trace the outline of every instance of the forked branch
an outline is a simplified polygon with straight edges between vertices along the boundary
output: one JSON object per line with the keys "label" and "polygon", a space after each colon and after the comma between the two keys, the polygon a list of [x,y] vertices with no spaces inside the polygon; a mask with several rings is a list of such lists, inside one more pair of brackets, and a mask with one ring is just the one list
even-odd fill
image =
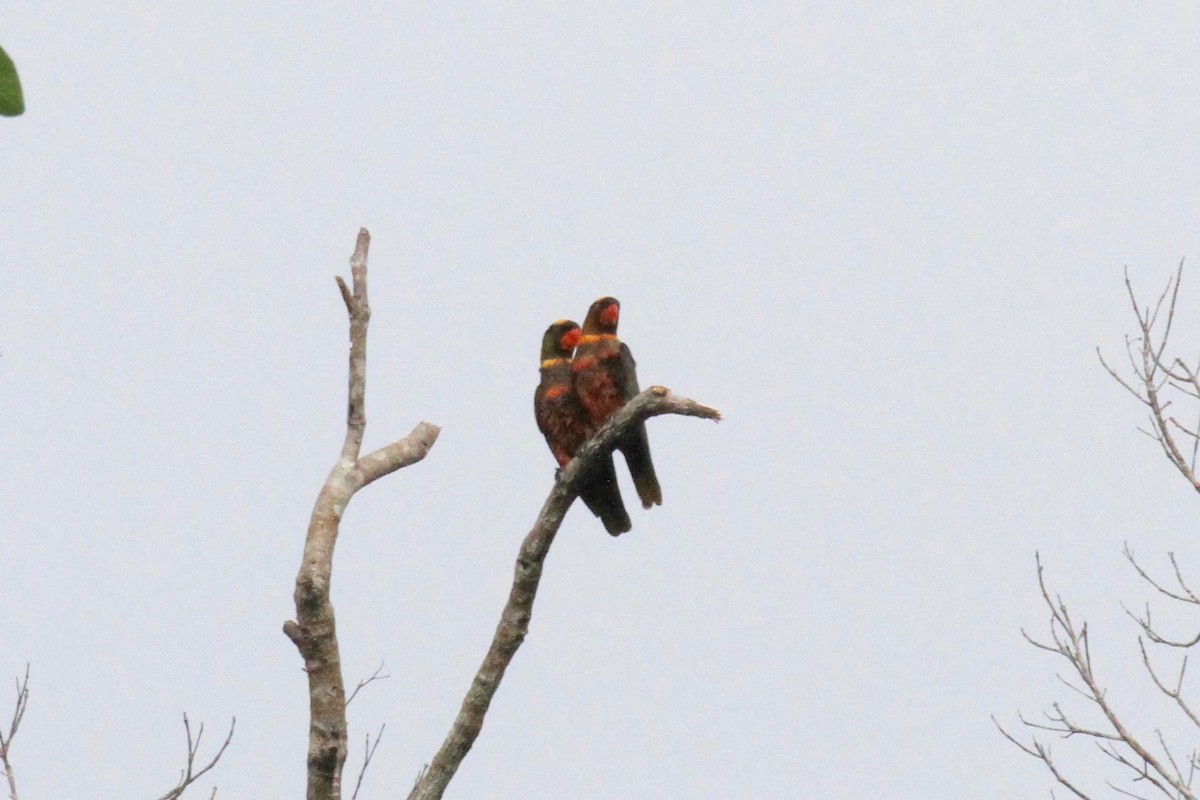
{"label": "forked branch", "polygon": [[672,394],[665,387],[653,386],[640,393],[610,418],[590,440],[580,447],[575,456],[560,472],[531,530],[522,543],[516,562],[513,583],[490,647],[468,691],[448,736],[430,764],[422,770],[408,800],[438,800],[481,731],[486,713],[508,666],[526,636],[545,558],[566,513],[577,494],[580,478],[602,453],[611,452],[616,441],[631,426],[652,416],[674,414],[720,420],[718,410]]}
{"label": "forked branch", "polygon": [[362,766],[359,772],[351,800],[357,800],[358,794],[361,788],[365,775],[381,739],[384,731],[386,727],[386,723],[381,725],[373,743],[369,732],[365,735],[364,758]]}
{"label": "forked branch", "polygon": [[423,459],[435,443],[441,428],[422,421],[405,438],[360,457],[365,425],[365,388],[367,329],[370,316],[367,286],[368,231],[361,229],[351,261],[352,289],[339,276],[336,281],[349,315],[350,345],[346,434],[340,454],[321,489],[312,512],[294,594],[296,620],[284,623],[284,632],[299,649],[309,681],[310,731],[307,764],[307,800],[338,800],[341,796],[342,771],[347,754],[346,698],[330,592],[333,553],[346,505],[358,490],[377,479]]}
{"label": "forked branch", "polygon": [[[194,738],[186,712],[183,718],[187,741],[187,751],[185,768],[181,772],[180,778],[176,786],[157,799],[160,800],[176,800],[182,796],[186,789],[201,777],[214,768],[230,744],[236,723],[236,717],[231,722],[231,726],[225,739],[215,754],[204,766],[197,768],[196,760],[199,754],[204,728],[202,722]],[[215,786],[209,800],[217,794]]]}
{"label": "forked branch", "polygon": [[347,707],[364,687],[378,680],[383,680],[392,676],[382,672],[384,666],[382,662],[372,675],[367,678],[360,680],[345,702]]}

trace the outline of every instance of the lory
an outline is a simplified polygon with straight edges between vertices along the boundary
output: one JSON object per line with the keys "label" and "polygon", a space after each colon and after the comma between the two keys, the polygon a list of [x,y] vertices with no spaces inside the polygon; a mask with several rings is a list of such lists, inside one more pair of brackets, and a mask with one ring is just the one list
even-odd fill
{"label": "lory", "polygon": [[[593,424],[598,426],[639,392],[635,362],[628,347],[616,337],[621,304],[614,297],[602,297],[594,302],[588,310],[571,368],[575,392]],[[644,423],[637,423],[615,445],[624,455],[644,509],[662,503],[661,489],[653,465]]]}
{"label": "lory", "polygon": [[[536,421],[560,467],[568,464],[578,447],[596,430],[574,391],[571,371],[572,353],[581,335],[578,324],[569,320],[559,320],[549,326],[543,337],[541,350],[540,381],[535,393],[534,406]],[[603,454],[582,478],[579,487],[579,496],[591,512],[602,520],[607,532],[615,536],[631,530],[631,522],[624,506],[617,480],[611,451]]]}

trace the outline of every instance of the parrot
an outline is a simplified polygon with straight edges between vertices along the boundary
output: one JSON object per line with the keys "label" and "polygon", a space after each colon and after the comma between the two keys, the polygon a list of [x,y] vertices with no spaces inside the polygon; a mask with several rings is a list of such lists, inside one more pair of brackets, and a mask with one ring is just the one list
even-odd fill
{"label": "parrot", "polygon": [[[635,362],[629,349],[616,335],[620,311],[619,300],[607,296],[594,301],[587,312],[571,368],[574,389],[592,424],[597,427],[639,392]],[[616,446],[624,455],[640,499],[645,509],[662,504],[661,490],[652,462],[645,425],[639,422],[617,442]]]}
{"label": "parrot", "polygon": [[[592,424],[574,391],[571,371],[572,353],[581,335],[580,326],[571,320],[558,320],[548,327],[543,337],[541,349],[540,381],[535,391],[534,406],[536,422],[559,466],[563,467],[570,461],[579,446],[595,432],[597,426]],[[579,487],[579,496],[594,515],[601,519],[608,533],[615,536],[631,530],[631,522],[623,502],[617,482],[612,452],[602,454],[592,469],[582,477]]]}

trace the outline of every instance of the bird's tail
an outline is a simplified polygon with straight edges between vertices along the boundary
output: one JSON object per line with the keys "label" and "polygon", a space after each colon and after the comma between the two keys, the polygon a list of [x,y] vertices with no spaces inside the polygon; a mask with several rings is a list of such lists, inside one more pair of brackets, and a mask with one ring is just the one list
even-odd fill
{"label": "bird's tail", "polygon": [[624,506],[617,480],[611,452],[602,457],[598,465],[582,481],[579,494],[580,498],[592,513],[601,520],[609,534],[616,536],[631,530],[631,520]]}
{"label": "bird's tail", "polygon": [[662,492],[654,468],[650,453],[648,439],[644,425],[638,425],[616,445],[625,457],[639,497],[644,508],[648,509],[655,505],[662,505]]}

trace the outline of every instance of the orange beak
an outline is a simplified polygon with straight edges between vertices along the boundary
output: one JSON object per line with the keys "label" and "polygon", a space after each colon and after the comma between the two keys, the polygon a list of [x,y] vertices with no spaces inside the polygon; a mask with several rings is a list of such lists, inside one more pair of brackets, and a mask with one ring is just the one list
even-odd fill
{"label": "orange beak", "polygon": [[604,309],[601,313],[601,320],[606,327],[616,328],[619,316],[619,305],[613,304]]}
{"label": "orange beak", "polygon": [[582,335],[580,328],[573,328],[561,336],[560,343],[565,351],[571,351],[575,349]]}

